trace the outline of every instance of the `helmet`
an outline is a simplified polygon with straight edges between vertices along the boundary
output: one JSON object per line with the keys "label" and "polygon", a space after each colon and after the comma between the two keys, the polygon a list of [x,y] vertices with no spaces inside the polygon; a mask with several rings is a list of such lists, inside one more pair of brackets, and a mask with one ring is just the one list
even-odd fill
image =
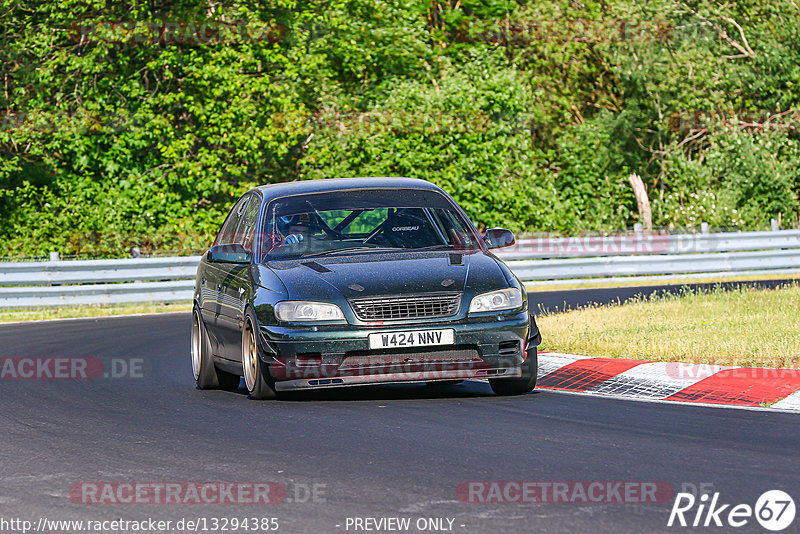
{"label": "helmet", "polygon": [[309,213],[299,214],[279,217],[277,221],[277,227],[281,234],[285,236],[292,233],[291,229],[297,227],[305,228],[310,231],[313,227]]}

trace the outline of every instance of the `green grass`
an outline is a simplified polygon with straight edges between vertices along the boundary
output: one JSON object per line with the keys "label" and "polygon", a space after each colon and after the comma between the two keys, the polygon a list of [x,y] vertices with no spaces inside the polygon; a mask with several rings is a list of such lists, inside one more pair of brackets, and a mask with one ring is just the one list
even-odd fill
{"label": "green grass", "polygon": [[191,310],[191,304],[142,303],[143,304],[69,306],[50,308],[15,310],[0,310],[0,323],[40,320],[71,318],[103,317],[107,316],[170,312]]}
{"label": "green grass", "polygon": [[615,287],[632,287],[658,285],[662,284],[679,287],[688,284],[708,284],[738,282],[750,282],[768,280],[785,280],[790,281],[795,280],[800,281],[800,274],[764,274],[760,275],[739,275],[708,277],[665,277],[658,279],[660,277],[641,277],[633,276],[626,279],[613,282],[609,281],[586,279],[576,280],[571,283],[554,284],[554,283],[534,284],[530,282],[525,283],[527,292],[596,288]]}
{"label": "green grass", "polygon": [[717,364],[724,365],[800,368],[800,285],[796,283],[784,288],[769,290],[747,288],[693,292],[686,289],[678,295],[635,299],[621,304],[590,307],[562,313],[544,315],[538,319],[543,338],[542,350],[579,354],[591,356]]}

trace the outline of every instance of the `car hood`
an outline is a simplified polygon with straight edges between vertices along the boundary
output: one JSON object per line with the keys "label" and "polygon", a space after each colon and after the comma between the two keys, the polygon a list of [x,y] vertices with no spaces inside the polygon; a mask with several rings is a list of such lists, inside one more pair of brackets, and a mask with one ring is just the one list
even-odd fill
{"label": "car hood", "polygon": [[294,260],[269,261],[266,265],[282,282],[286,288],[290,300],[328,300],[336,296],[351,298],[397,295],[408,295],[448,291],[474,293],[509,286],[505,271],[492,255],[479,251],[463,254],[438,252],[413,252],[378,254],[356,254],[345,256],[328,256]]}

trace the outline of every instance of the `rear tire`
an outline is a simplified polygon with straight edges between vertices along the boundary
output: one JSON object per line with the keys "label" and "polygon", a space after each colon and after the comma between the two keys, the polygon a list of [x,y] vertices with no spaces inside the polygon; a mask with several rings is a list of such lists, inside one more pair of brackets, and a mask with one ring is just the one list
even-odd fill
{"label": "rear tire", "polygon": [[242,334],[242,361],[245,383],[251,398],[257,400],[273,399],[277,396],[273,386],[275,381],[270,377],[268,366],[260,359],[258,347],[258,336],[255,319],[249,311],[245,316]]}
{"label": "rear tire", "polygon": [[219,387],[220,383],[215,365],[214,364],[207,331],[203,322],[198,308],[193,308],[193,315],[191,337],[191,359],[193,374],[198,388],[202,390],[215,389]]}
{"label": "rear tire", "polygon": [[538,367],[538,351],[537,347],[530,347],[525,361],[521,364],[522,372],[522,376],[518,378],[505,378],[489,379],[489,383],[495,394],[506,396],[523,394],[532,391],[535,387],[537,379]]}

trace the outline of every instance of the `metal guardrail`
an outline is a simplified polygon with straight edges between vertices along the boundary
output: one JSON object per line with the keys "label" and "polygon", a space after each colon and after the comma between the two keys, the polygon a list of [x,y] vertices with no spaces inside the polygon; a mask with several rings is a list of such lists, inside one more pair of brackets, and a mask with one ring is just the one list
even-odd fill
{"label": "metal guardrail", "polygon": [[637,254],[644,255],[675,254],[749,251],[771,249],[800,248],[800,230],[781,230],[776,231],[709,233],[662,235],[640,232],[623,236],[547,237],[519,239],[512,247],[500,250],[497,255],[506,261],[511,260],[605,256]]}
{"label": "metal guardrail", "polygon": [[84,305],[159,302],[191,302],[195,283],[194,279],[147,283],[138,282],[114,284],[93,284],[62,286],[34,287],[0,287],[0,308],[17,308],[41,306],[51,307],[65,305]]}
{"label": "metal guardrail", "polygon": [[615,256],[591,258],[580,258],[559,260],[509,261],[507,264],[521,280],[530,281],[542,280],[579,279],[618,276],[669,275],[721,272],[728,273],[742,271],[768,271],[773,269],[800,268],[800,249],[731,253],[693,254],[653,256]]}
{"label": "metal guardrail", "polygon": [[[639,232],[625,236],[521,239],[515,246],[496,252],[519,278],[531,284],[554,284],[579,281],[595,282],[628,280],[634,277],[726,276],[739,274],[756,275],[800,274],[800,230],[705,234],[649,235]],[[147,302],[191,302],[196,271],[200,256],[107,260],[0,263],[0,308]]]}
{"label": "metal guardrail", "polygon": [[6,263],[0,264],[0,286],[19,285],[39,285],[97,283],[126,282],[154,280],[181,280],[194,279],[201,256],[190,256],[188,257],[171,257],[101,260],[88,260]]}

